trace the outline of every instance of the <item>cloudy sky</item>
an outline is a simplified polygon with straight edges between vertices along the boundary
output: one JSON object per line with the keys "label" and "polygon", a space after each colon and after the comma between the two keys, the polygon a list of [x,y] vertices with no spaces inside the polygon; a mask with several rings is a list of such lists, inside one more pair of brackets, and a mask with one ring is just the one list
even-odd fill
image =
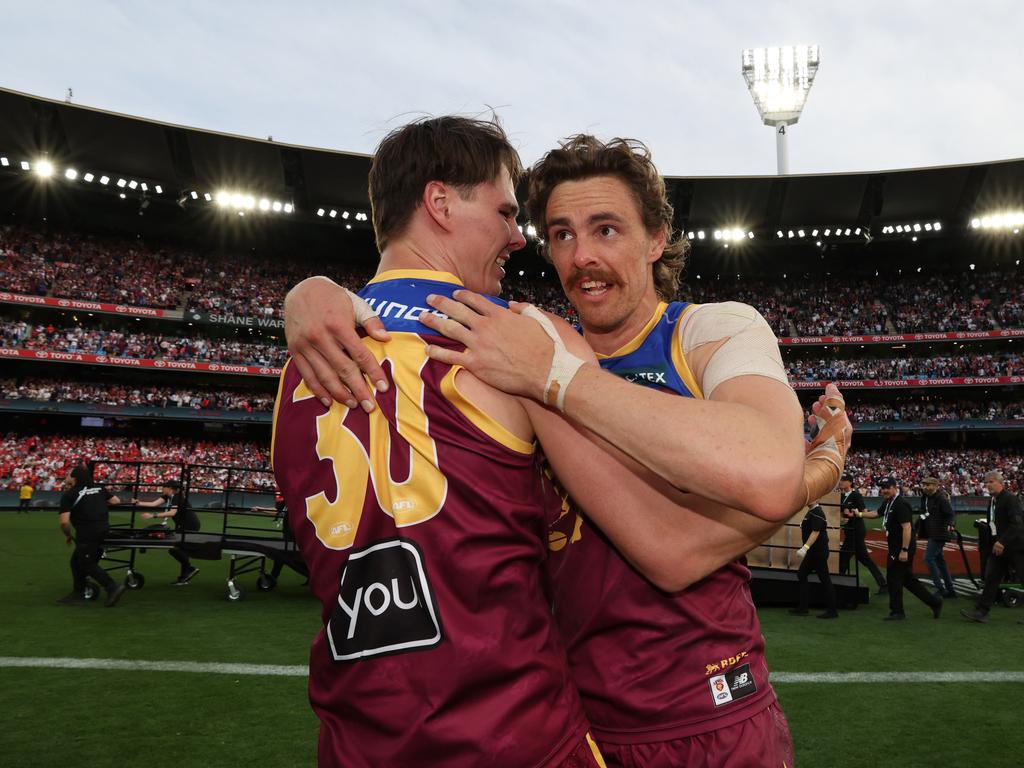
{"label": "cloudy sky", "polygon": [[1024,157],[1024,63],[1021,56],[1024,4],[1013,0],[878,0],[797,2],[714,0],[496,2],[447,0],[427,2],[277,0],[28,2],[0,0],[5,35],[0,51],[0,87],[61,99],[70,85],[77,103],[198,127],[348,151],[371,152],[384,133],[413,115],[496,110],[528,163],[565,135],[581,131],[641,138],[650,144],[661,171],[670,175],[774,174],[774,132],[761,125],[740,74],[740,50],[749,46],[818,43],[823,62],[801,121],[790,134],[793,173],[866,170]]}

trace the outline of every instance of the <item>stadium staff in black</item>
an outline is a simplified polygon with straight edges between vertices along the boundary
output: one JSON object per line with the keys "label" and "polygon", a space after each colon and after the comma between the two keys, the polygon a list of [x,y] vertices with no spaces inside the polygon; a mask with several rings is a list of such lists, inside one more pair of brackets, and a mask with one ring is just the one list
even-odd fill
{"label": "stadium staff in black", "polygon": [[934,477],[925,477],[922,482],[922,492],[919,520],[919,535],[927,540],[924,561],[928,569],[937,593],[947,599],[956,597],[953,581],[943,553],[946,543],[950,540],[952,531],[955,527],[955,517],[949,498],[940,487],[939,480]]}
{"label": "stadium staff in black", "polygon": [[904,587],[932,609],[934,618],[940,617],[943,601],[941,596],[931,594],[925,586],[913,573],[913,563],[916,547],[913,526],[913,514],[910,504],[900,494],[895,478],[887,477],[880,481],[880,489],[885,501],[880,509],[888,543],[887,576],[890,604],[890,612],[885,621],[904,620],[903,591]]}
{"label": "stadium staff in black", "polygon": [[104,587],[108,595],[105,606],[115,607],[126,589],[124,584],[117,584],[99,564],[103,540],[109,528],[108,504],[119,504],[120,500],[92,481],[91,472],[87,466],[75,466],[64,481],[65,492],[60,499],[60,526],[68,545],[75,545],[71,560],[71,569],[73,577],[73,591],[56,602],[65,605],[86,604],[85,591],[88,577],[92,577]]}
{"label": "stadium staff in black", "polygon": [[[180,483],[176,481],[168,481],[163,484],[160,497],[148,502],[133,500],[137,506],[161,508],[159,512],[152,513],[144,512],[140,515],[144,519],[161,519],[172,518],[176,532],[199,532],[200,522],[195,510],[191,508],[187,498],[181,491]],[[172,583],[173,587],[186,585],[200,570],[192,565],[190,559],[186,552],[178,547],[172,547],[168,552],[180,565],[179,577]]]}
{"label": "stadium staff in black", "polygon": [[[969,620],[987,624],[989,611],[994,603],[1000,585],[1008,579],[1010,566],[1016,569],[1016,580],[1024,584],[1024,516],[1019,499],[1006,486],[1002,473],[990,470],[985,476],[986,486],[990,494],[989,523],[994,539],[992,551],[987,561],[984,586],[975,610],[962,610],[961,614]],[[1017,622],[1024,624],[1024,619]]]}
{"label": "stadium staff in black", "polygon": [[817,574],[825,592],[827,610],[817,616],[822,619],[831,619],[838,618],[836,595],[828,570],[828,562],[829,552],[826,513],[816,501],[809,509],[801,524],[802,545],[795,554],[802,560],[797,573],[799,585],[799,605],[789,612],[796,615],[805,615],[809,613],[809,592],[808,575],[812,572]]}
{"label": "stadium staff in black", "polygon": [[879,595],[887,593],[887,586],[885,578],[878,567],[871,559],[865,541],[866,534],[865,517],[876,518],[879,514],[867,510],[863,497],[859,491],[853,488],[853,476],[847,473],[842,475],[839,486],[840,490],[840,510],[843,521],[842,529],[844,536],[840,550],[839,573],[844,575],[848,572],[850,560],[855,556],[858,562],[869,571],[877,583]]}

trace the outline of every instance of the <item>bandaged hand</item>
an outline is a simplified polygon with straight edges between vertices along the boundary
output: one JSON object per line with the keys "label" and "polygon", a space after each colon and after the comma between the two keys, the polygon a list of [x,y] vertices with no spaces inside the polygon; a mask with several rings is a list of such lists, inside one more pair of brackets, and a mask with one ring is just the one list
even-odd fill
{"label": "bandaged hand", "polygon": [[796,551],[796,555],[799,559],[803,559],[807,554],[809,550],[807,546],[808,545],[803,545]]}
{"label": "bandaged hand", "polygon": [[813,438],[806,448],[804,471],[805,504],[830,492],[836,487],[844,469],[846,456],[851,443],[853,430],[845,411],[845,402],[838,388],[834,383],[829,383],[824,394],[812,407],[812,414],[808,420],[812,427]]}
{"label": "bandaged hand", "polygon": [[[428,296],[427,303],[447,317],[425,313],[419,318],[423,324],[464,346],[464,352],[433,345],[428,348],[428,355],[434,360],[463,367],[482,381],[506,393],[528,397],[564,410],[565,391],[578,370],[586,361],[568,351],[554,321],[529,304],[517,304],[511,310],[496,305],[484,297],[466,290],[455,291],[453,300],[439,296]],[[584,341],[578,341],[586,349]]]}

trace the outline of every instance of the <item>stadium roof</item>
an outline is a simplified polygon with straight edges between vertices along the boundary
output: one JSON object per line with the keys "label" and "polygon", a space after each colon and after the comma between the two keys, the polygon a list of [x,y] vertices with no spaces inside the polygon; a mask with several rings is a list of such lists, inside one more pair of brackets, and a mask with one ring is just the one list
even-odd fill
{"label": "stadium roof", "polygon": [[[14,164],[46,157],[57,167],[89,168],[162,184],[172,194],[238,189],[291,201],[302,218],[313,214],[319,207],[344,206],[368,210],[367,183],[370,156],[280,143],[158,122],[0,89],[0,154]],[[680,224],[686,227],[731,227],[768,232],[799,226],[862,226],[876,232],[883,224],[916,221],[942,221],[951,230],[966,228],[972,216],[1009,209],[1024,210],[1024,158],[968,165],[837,174],[773,177],[729,177],[667,178],[669,190]]]}

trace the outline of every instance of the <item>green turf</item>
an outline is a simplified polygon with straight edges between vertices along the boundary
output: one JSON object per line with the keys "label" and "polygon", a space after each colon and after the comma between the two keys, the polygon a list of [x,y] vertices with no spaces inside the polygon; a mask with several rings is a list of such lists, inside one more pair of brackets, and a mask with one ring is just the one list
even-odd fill
{"label": "green turf", "polygon": [[[314,763],[317,725],[306,700],[305,679],[175,673],[0,668],[0,707],[8,721],[0,731],[0,766],[87,768],[103,766],[308,766]],[[202,571],[188,587],[169,587],[178,567],[166,552],[151,550],[137,560],[147,586],[127,593],[121,605],[111,611],[98,605],[64,609],[52,601],[69,590],[68,554],[53,513],[0,513],[0,553],[9,576],[0,597],[0,656],[61,656],[303,665],[319,622],[319,607],[288,569],[274,593],[257,592],[252,575],[244,579],[249,594],[238,604],[224,600],[227,561],[196,561]],[[776,686],[795,737],[798,767],[893,766],[1021,766],[1024,687],[1019,684],[783,684]],[[885,623],[886,606],[883,597],[831,621],[791,616],[781,607],[760,611],[773,671],[806,672],[1024,670],[1024,627],[1015,623],[1024,611],[996,608],[988,625],[969,624],[956,615],[969,601],[951,601],[943,618],[935,622],[926,607],[907,595],[907,622]],[[206,517],[203,529],[211,530],[213,517]]]}

